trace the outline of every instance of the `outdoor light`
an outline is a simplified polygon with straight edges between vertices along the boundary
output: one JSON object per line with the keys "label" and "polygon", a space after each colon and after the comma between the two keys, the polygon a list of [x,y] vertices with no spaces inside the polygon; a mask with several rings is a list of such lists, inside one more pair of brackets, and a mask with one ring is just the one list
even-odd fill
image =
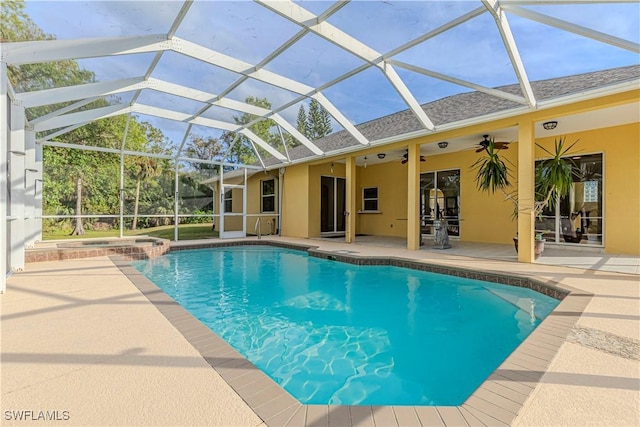
{"label": "outdoor light", "polygon": [[545,130],[552,130],[556,128],[558,123],[557,121],[551,121],[543,123],[543,126]]}
{"label": "outdoor light", "polygon": [[376,155],[378,156],[377,157],[380,159],[384,159],[386,155],[385,153],[380,153]]}
{"label": "outdoor light", "polygon": [[367,168],[367,156],[365,156],[364,159],[364,168]]}
{"label": "outdoor light", "polygon": [[335,164],[331,163],[331,166],[330,169],[332,175],[334,172],[334,165]]}
{"label": "outdoor light", "polygon": [[444,149],[448,146],[448,142],[446,141],[442,141],[438,143],[438,147],[442,149]]}

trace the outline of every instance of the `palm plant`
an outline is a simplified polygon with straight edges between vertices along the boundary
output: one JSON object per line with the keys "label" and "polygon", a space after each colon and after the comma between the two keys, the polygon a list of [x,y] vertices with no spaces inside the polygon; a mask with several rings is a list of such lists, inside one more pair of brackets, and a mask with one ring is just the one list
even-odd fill
{"label": "palm plant", "polygon": [[577,169],[575,164],[569,156],[569,152],[575,145],[578,141],[577,140],[568,146],[566,146],[566,139],[561,138],[554,141],[554,151],[552,152],[536,143],[536,145],[550,155],[550,157],[540,162],[536,167],[535,171],[536,193],[536,200],[534,208],[536,216],[540,216],[547,206],[553,209],[561,197],[569,194],[574,182],[573,178],[577,175]]}
{"label": "palm plant", "polygon": [[[566,139],[562,137],[554,141],[554,150],[550,151],[536,143],[538,147],[549,154],[549,158],[538,162],[535,169],[535,190],[536,200],[534,206],[534,214],[539,217],[547,207],[554,208],[560,197],[567,195],[572,187],[577,170],[573,161],[569,156],[569,152],[578,141],[567,146]],[[509,166],[501,157],[492,138],[484,149],[484,155],[473,163],[472,169],[477,169],[476,182],[478,190],[494,193],[498,191],[502,192],[508,200],[512,201],[514,205],[513,217],[518,217],[518,197],[515,191],[508,191],[511,184],[509,180],[512,175]]]}

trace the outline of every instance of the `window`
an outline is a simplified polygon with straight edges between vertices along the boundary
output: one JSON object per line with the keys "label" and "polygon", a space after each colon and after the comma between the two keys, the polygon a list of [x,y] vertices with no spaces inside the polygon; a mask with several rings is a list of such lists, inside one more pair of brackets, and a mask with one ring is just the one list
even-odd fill
{"label": "window", "polygon": [[232,212],[233,204],[232,189],[225,191],[224,196],[224,212],[228,213]]}
{"label": "window", "polygon": [[547,207],[539,218],[536,218],[536,230],[543,233],[546,241],[557,243],[566,243],[586,245],[603,245],[604,239],[604,229],[603,188],[604,178],[603,157],[602,153],[574,156],[572,158],[574,172],[573,183],[568,195],[560,198],[554,209]]}
{"label": "window", "polygon": [[378,211],[378,187],[369,187],[367,188],[363,188],[363,211]]}
{"label": "window", "polygon": [[263,180],[261,186],[261,213],[268,213],[275,212],[275,179],[271,179],[267,180]]}

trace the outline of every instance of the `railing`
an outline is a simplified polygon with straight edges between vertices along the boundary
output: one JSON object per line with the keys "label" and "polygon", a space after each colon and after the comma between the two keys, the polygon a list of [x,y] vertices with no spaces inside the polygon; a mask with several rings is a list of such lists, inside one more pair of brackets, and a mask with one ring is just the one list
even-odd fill
{"label": "railing", "polygon": [[255,224],[254,231],[257,236],[258,239],[261,239],[261,217],[258,217]]}

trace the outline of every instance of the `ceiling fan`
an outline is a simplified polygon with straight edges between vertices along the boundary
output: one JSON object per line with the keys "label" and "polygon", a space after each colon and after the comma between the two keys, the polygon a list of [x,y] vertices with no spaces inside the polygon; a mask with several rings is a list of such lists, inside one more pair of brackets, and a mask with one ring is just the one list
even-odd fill
{"label": "ceiling fan", "polygon": [[[403,156],[401,164],[406,164],[408,161],[408,150],[406,150]],[[420,161],[423,162],[427,161],[426,160],[425,156],[420,155]]]}
{"label": "ceiling fan", "polygon": [[[483,140],[479,142],[478,147],[476,150],[476,154],[481,152],[487,148],[491,142],[490,138],[489,140],[489,135],[483,135]],[[509,142],[500,142],[494,141],[494,148],[499,149],[508,149],[508,146]]]}

